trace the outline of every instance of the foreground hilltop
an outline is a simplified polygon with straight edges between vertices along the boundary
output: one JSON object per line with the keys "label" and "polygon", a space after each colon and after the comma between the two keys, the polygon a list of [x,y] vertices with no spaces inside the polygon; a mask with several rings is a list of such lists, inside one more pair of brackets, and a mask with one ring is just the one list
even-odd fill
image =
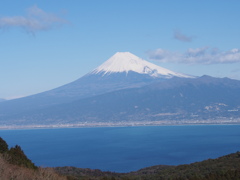
{"label": "foreground hilltop", "polygon": [[20,146],[16,145],[15,147],[9,149],[7,144],[0,136],[0,179],[25,180],[33,180],[31,179],[40,180],[140,180],[181,180],[185,179],[190,180],[236,180],[240,179],[240,152],[233,153],[225,156],[220,157],[216,159],[210,159],[200,162],[193,163],[188,165],[171,166],[167,166],[161,165],[150,167],[145,168],[138,171],[128,173],[124,173],[104,172],[99,170],[95,170],[72,167],[43,168],[37,167],[31,162],[24,153]]}
{"label": "foreground hilltop", "polygon": [[23,151],[20,146],[16,145],[16,146],[9,149],[8,145],[0,136],[0,180],[53,180],[67,180],[67,176],[62,176],[58,174],[51,168],[43,168],[35,166],[33,162],[29,159],[28,158]]}

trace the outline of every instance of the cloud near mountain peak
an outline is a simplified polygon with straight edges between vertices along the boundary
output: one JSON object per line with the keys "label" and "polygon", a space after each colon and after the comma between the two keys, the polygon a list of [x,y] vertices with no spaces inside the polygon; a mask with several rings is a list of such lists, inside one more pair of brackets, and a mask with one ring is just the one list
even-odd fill
{"label": "cloud near mountain peak", "polygon": [[222,51],[216,48],[204,47],[200,47],[202,48],[190,48],[185,52],[183,53],[170,51],[159,48],[155,50],[151,51],[148,52],[149,59],[155,60],[163,62],[179,63],[190,64],[210,64],[239,63],[240,61],[240,49],[236,48],[226,51]]}

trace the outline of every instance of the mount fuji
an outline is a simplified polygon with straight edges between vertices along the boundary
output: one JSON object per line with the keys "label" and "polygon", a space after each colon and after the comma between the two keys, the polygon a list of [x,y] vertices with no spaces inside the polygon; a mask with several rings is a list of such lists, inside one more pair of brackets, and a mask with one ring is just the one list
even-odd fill
{"label": "mount fuji", "polygon": [[34,95],[22,98],[0,102],[0,128],[9,126],[17,127],[21,126],[26,127],[65,127],[105,125],[125,125],[138,124],[142,125],[163,124],[190,124],[213,123],[240,123],[240,81],[227,78],[216,78],[208,76],[197,77],[175,72],[161,67],[144,60],[128,52],[118,52],[111,57],[101,65],[82,77],[70,83],[54,89]]}
{"label": "mount fuji", "polygon": [[164,78],[181,77],[188,78],[192,76],[190,76],[179,73],[174,72],[156,65],[142,59],[128,52],[118,52],[101,65],[91,72],[91,74],[102,74],[102,76],[109,75],[115,73],[126,73],[126,75],[130,72],[134,72],[140,74],[144,74],[153,77]]}
{"label": "mount fuji", "polygon": [[154,82],[161,81],[175,77],[188,78],[193,78],[193,76],[183,74],[174,72],[151,63],[140,58],[128,52],[118,52],[115,54],[102,64],[84,76],[73,82],[47,92],[44,92],[43,95],[69,98],[70,100],[75,99],[88,97],[127,88],[140,87]]}
{"label": "mount fuji", "polygon": [[161,81],[175,77],[179,77],[188,78],[192,76],[190,76],[168,70],[144,60],[128,52],[118,52],[101,65],[95,69],[84,76],[72,82],[62,86],[45,92],[30,96],[22,98],[11,100],[0,104],[0,117],[6,114],[14,114],[27,111],[59,104],[71,102],[80,99],[102,94],[122,89],[138,87],[141,87],[154,82]]}

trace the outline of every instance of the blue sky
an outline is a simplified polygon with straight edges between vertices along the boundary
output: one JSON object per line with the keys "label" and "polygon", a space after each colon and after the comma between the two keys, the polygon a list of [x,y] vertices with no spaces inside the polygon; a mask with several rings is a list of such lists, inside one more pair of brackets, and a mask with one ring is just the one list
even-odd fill
{"label": "blue sky", "polygon": [[210,0],[206,1],[190,0],[140,0],[77,0],[73,1],[59,0],[20,0],[1,1],[0,13],[0,98],[10,99],[34,94],[48,90],[76,80],[101,64],[117,52],[127,51],[163,67],[175,71],[200,76],[205,74],[217,77],[228,77],[240,80],[240,24],[239,20],[240,14],[240,0]]}

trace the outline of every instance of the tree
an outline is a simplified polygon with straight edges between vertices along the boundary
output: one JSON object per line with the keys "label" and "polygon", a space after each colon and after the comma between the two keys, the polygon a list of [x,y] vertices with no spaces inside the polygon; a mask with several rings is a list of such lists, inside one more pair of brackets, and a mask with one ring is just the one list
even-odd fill
{"label": "tree", "polygon": [[24,153],[20,146],[16,145],[15,147],[10,149],[8,153],[10,156],[10,160],[8,161],[12,164],[15,164],[21,166],[34,169],[38,169],[37,168],[34,164],[34,163],[31,162]]}
{"label": "tree", "polygon": [[8,145],[5,140],[3,140],[0,136],[0,153],[3,153],[8,152]]}

